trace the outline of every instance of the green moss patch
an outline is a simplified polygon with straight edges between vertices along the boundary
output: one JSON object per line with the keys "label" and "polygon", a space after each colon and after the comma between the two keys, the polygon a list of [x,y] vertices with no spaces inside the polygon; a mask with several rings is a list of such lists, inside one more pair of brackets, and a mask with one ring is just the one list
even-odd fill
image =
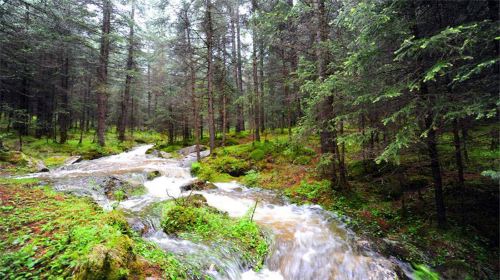
{"label": "green moss patch", "polygon": [[255,222],[253,222],[247,217],[237,219],[229,217],[228,215],[206,205],[205,199],[201,196],[166,202],[163,211],[162,228],[167,234],[176,235],[188,240],[205,242],[206,244],[219,243],[224,243],[226,248],[233,252],[241,254],[243,261],[249,266],[257,269],[261,267],[268,251],[268,244],[264,235]]}
{"label": "green moss patch", "polygon": [[0,183],[0,218],[2,222],[0,226],[0,279],[43,279],[60,278],[93,279],[137,279],[149,277],[158,277],[182,279],[187,278],[187,268],[183,267],[173,256],[162,251],[154,245],[145,241],[129,229],[128,224],[120,211],[103,212],[101,208],[89,200],[53,192],[46,188],[32,187],[35,182],[24,180],[13,183],[4,179]]}

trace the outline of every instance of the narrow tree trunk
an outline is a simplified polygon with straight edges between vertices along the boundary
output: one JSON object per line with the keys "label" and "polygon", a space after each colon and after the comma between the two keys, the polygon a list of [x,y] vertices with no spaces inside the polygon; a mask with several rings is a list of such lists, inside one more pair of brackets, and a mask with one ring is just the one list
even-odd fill
{"label": "narrow tree trunk", "polygon": [[60,112],[58,117],[59,121],[60,133],[60,143],[63,144],[67,142],[68,136],[69,109],[68,106],[69,76],[69,55],[65,47],[62,53],[63,60],[62,63],[62,69],[60,97]]}
{"label": "narrow tree trunk", "polygon": [[128,51],[126,67],[126,75],[124,92],[123,97],[121,104],[121,109],[119,121],[118,132],[118,138],[121,142],[125,140],[125,134],[127,123],[127,116],[128,108],[130,101],[130,95],[132,79],[133,78],[132,73],[134,66],[134,22],[135,8],[134,1],[131,2],[132,7],[131,12],[129,32],[128,45]]}
{"label": "narrow tree trunk", "polygon": [[[257,32],[255,23],[252,28],[252,71],[253,82],[254,104],[253,108],[254,112],[253,114],[254,116],[254,140],[260,143],[260,116],[259,91],[258,68],[257,46],[258,42],[257,37]],[[257,0],[252,0],[252,14],[255,14],[257,9]]]}
{"label": "narrow tree trunk", "polygon": [[461,147],[461,143],[459,133],[459,121],[456,119],[454,119],[453,122],[454,148],[455,146],[455,157],[457,169],[458,186],[460,190],[461,194],[461,207],[462,225],[465,225],[465,211],[464,207],[465,187],[464,170],[462,156]]}
{"label": "narrow tree trunk", "polygon": [[108,90],[107,80],[110,40],[109,36],[110,34],[110,23],[112,6],[110,0],[103,0],[103,18],[101,39],[100,54],[98,76],[97,100],[98,106],[98,119],[97,130],[98,144],[101,146],[105,146],[106,117],[107,112]]}
{"label": "narrow tree trunk", "polygon": [[[239,4],[239,0],[237,6],[236,4],[235,13],[236,13],[235,18],[236,27],[237,55],[237,62],[238,82],[238,92],[239,96],[243,96],[243,78],[242,65],[241,44],[240,27]],[[240,132],[245,130],[244,110],[241,104],[237,104],[237,121]]]}
{"label": "narrow tree trunk", "polygon": [[214,111],[213,88],[213,50],[213,36],[212,13],[212,5],[211,0],[206,0],[206,15],[207,25],[206,29],[207,35],[207,62],[208,66],[207,77],[207,84],[208,104],[209,138],[210,152],[212,156],[214,155],[215,143],[215,126]]}
{"label": "narrow tree trunk", "polygon": [[[238,9],[238,6],[234,7],[230,5],[231,20],[230,21],[231,43],[231,63],[232,73],[236,94],[236,101],[241,94],[239,91],[238,68],[237,52],[236,39],[236,14],[234,10]],[[238,134],[241,130],[239,118],[239,114],[240,106],[237,102],[236,107],[236,115],[235,130]]]}
{"label": "narrow tree trunk", "polygon": [[431,169],[434,182],[435,192],[435,198],[438,226],[443,229],[446,225],[446,214],[444,200],[442,181],[440,164],[438,151],[437,146],[437,138],[435,129],[433,127],[433,122],[432,115],[429,114],[425,119],[426,130],[428,129],[427,141],[426,142],[431,165]]}

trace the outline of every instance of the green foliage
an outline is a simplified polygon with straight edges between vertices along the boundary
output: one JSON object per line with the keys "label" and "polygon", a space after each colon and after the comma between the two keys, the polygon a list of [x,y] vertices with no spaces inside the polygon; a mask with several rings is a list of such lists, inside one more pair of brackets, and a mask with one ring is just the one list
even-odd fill
{"label": "green foliage", "polygon": [[414,276],[416,280],[439,280],[439,275],[435,272],[432,271],[428,266],[424,265],[414,265],[414,271],[413,278]]}
{"label": "green foliage", "polygon": [[232,176],[237,177],[245,174],[250,169],[250,165],[247,161],[231,156],[220,156],[212,160],[212,165],[217,172],[226,173]]}
{"label": "green foliage", "polygon": [[256,187],[259,185],[260,177],[261,177],[258,171],[256,171],[252,169],[253,170],[248,171],[246,174],[243,178],[243,183],[247,186],[252,187]]}
{"label": "green foliage", "polygon": [[[0,256],[0,279],[50,279],[54,278],[101,279],[122,279],[131,275],[142,277],[148,277],[145,267],[159,265],[166,275],[185,278],[186,270],[177,260],[157,248],[144,250],[155,246],[136,236],[130,229],[122,212],[116,210],[106,213],[98,206],[88,200],[37,188],[19,187],[20,182],[8,186],[4,180],[0,185],[3,194],[7,194],[11,199],[2,201],[0,216],[3,222],[0,226],[0,249],[4,252]],[[137,257],[142,255],[143,259]]]}
{"label": "green foliage", "polygon": [[162,228],[166,233],[178,235],[184,238],[196,241],[200,240],[206,243],[224,243],[230,251],[236,252],[240,252],[244,261],[253,267],[257,268],[262,265],[268,250],[267,242],[258,226],[247,217],[236,219],[230,218],[228,215],[201,203],[194,204],[188,200],[175,202],[171,201],[166,203],[163,210]]}
{"label": "green foliage", "polygon": [[259,149],[255,149],[255,150],[251,152],[249,156],[252,160],[256,161],[260,161],[260,160],[264,159],[265,156],[265,152],[263,150]]}
{"label": "green foliage", "polygon": [[500,173],[499,171],[491,170],[488,170],[484,171],[480,174],[483,176],[489,177],[494,180],[500,180]]}
{"label": "green foliage", "polygon": [[293,161],[294,164],[303,165],[308,165],[311,161],[312,160],[311,156],[303,155],[301,156],[296,157]]}
{"label": "green foliage", "polygon": [[287,189],[285,192],[286,195],[292,198],[293,201],[303,202],[304,201],[309,201],[315,203],[321,199],[332,195],[332,190],[330,181],[326,180],[320,181],[315,181],[310,183],[304,180],[300,184],[298,188],[294,189]]}
{"label": "green foliage", "polygon": [[152,180],[162,175],[161,174],[159,171],[155,170],[154,171],[148,172],[147,176],[147,180]]}
{"label": "green foliage", "polygon": [[191,165],[191,173],[194,175],[198,175],[201,169],[201,163],[199,162],[193,162]]}

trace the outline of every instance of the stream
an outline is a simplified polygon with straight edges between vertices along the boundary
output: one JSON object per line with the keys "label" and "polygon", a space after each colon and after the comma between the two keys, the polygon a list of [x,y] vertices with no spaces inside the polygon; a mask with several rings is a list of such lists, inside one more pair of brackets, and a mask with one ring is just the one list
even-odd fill
{"label": "stream", "polygon": [[[64,166],[46,173],[37,173],[30,176],[48,180],[56,190],[91,197],[105,209],[110,209],[117,203],[109,199],[100,186],[111,177],[136,184],[144,184],[147,193],[120,202],[118,207],[126,212],[132,227],[143,234],[144,238],[155,242],[162,248],[177,255],[191,265],[202,268],[205,273],[216,279],[295,279],[299,280],[316,279],[401,279],[401,276],[411,278],[409,266],[392,258],[386,258],[368,248],[366,241],[359,238],[342,223],[338,217],[316,205],[297,205],[288,203],[285,199],[270,191],[253,188],[247,188],[235,182],[227,183],[214,183],[217,188],[210,190],[194,192],[201,194],[206,198],[209,205],[226,212],[233,217],[240,217],[244,215],[257,204],[253,218],[268,234],[271,241],[270,251],[263,268],[258,271],[251,270],[247,264],[241,262],[240,254],[226,250],[222,244],[206,245],[171,237],[162,232],[159,225],[161,213],[152,210],[155,202],[162,201],[189,194],[182,191],[182,187],[197,179],[190,175],[190,164],[196,160],[196,155],[192,153],[180,158],[162,158],[145,154],[154,145],[144,145],[120,154],[76,163]],[[153,180],[147,180],[147,174],[152,171],[159,171],[161,175]],[[204,151],[201,156],[207,156],[208,152]]]}

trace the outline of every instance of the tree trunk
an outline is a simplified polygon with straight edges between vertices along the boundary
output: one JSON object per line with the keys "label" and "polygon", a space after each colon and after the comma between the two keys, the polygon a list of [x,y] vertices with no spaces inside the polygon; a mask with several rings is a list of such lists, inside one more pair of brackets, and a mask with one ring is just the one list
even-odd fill
{"label": "tree trunk", "polygon": [[107,112],[108,90],[107,80],[110,45],[110,23],[112,6],[110,0],[103,0],[103,18],[101,40],[99,64],[98,77],[97,97],[98,117],[97,131],[98,143],[101,146],[105,146],[106,117]]}
{"label": "tree trunk", "polygon": [[133,0],[131,3],[132,7],[131,12],[129,32],[128,45],[128,51],[126,67],[126,75],[124,92],[123,97],[121,104],[121,109],[119,121],[118,134],[118,138],[121,142],[125,140],[125,134],[127,123],[127,114],[128,108],[130,101],[130,95],[132,79],[133,79],[132,72],[134,68],[134,25],[135,5]]}
{"label": "tree trunk", "polygon": [[[426,142],[431,165],[431,169],[434,183],[435,191],[435,198],[438,227],[443,228],[446,226],[446,214],[444,200],[442,181],[441,172],[438,149],[437,148],[437,140],[436,131],[433,127],[433,117],[431,113],[428,113],[428,115],[425,119],[425,124],[428,131],[427,140]],[[425,87],[426,86],[422,86],[422,90],[426,92]]]}
{"label": "tree trunk", "polygon": [[69,56],[68,51],[66,47],[63,48],[62,55],[61,85],[60,96],[60,112],[58,116],[59,121],[60,133],[60,143],[65,144],[68,138],[69,113],[68,102],[69,80]]}
{"label": "tree trunk", "polygon": [[[254,119],[254,140],[260,143],[260,117],[259,90],[258,69],[257,46],[258,42],[257,37],[257,32],[255,23],[252,28],[252,72],[253,82],[254,104],[253,108],[254,112],[253,111]],[[257,0],[252,0],[252,14],[255,14],[257,9]]]}
{"label": "tree trunk", "polygon": [[[243,78],[242,65],[241,44],[240,27],[239,4],[239,0],[236,6],[235,13],[236,13],[235,18],[236,27],[237,55],[237,62],[238,82],[238,91],[239,97],[243,95]],[[241,104],[237,104],[237,120],[239,131],[238,132],[246,130],[245,129],[244,112],[243,108]]]}
{"label": "tree trunk", "polygon": [[207,49],[207,65],[208,63],[207,79],[208,108],[209,134],[209,138],[210,152],[212,156],[214,155],[215,143],[215,124],[214,113],[213,80],[213,42],[213,36],[212,13],[212,5],[211,0],[206,0],[206,23],[207,43],[206,41]]}

